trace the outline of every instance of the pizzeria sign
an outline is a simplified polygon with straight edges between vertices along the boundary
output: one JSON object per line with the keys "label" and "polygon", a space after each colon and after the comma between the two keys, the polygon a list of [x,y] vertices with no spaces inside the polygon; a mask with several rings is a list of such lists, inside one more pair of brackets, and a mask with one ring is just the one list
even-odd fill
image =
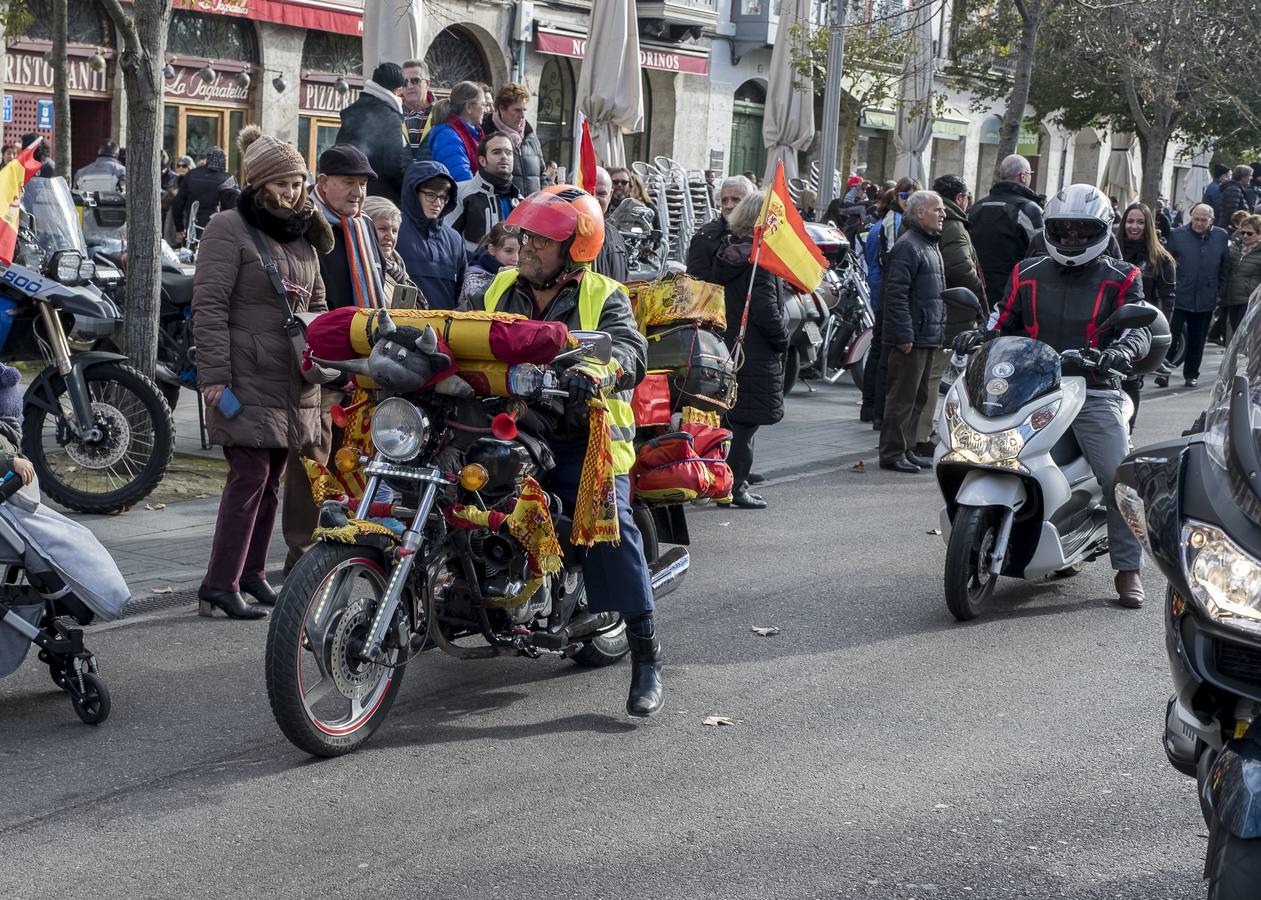
{"label": "pizzeria sign", "polygon": [[[651,69],[690,74],[705,75],[709,74],[709,55],[707,49],[685,50],[669,46],[641,43],[639,53],[641,67]],[[585,35],[548,30],[539,27],[536,38],[536,49],[542,53],[583,59],[586,49],[587,39]]]}

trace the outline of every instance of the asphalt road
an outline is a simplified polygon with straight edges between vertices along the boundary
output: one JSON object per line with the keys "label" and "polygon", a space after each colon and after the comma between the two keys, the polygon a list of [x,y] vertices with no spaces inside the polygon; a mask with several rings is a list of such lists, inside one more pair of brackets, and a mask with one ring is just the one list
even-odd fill
{"label": "asphalt road", "polygon": [[[0,896],[190,897],[961,898],[1199,898],[1205,837],[1192,783],[1168,767],[1159,744],[1168,685],[1161,620],[1162,580],[1148,572],[1149,605],[1137,613],[1110,605],[1110,574],[1100,562],[1075,579],[1039,585],[1003,582],[997,612],[966,626],[953,623],[940,596],[944,546],[935,534],[939,500],[930,477],[883,473],[870,464],[860,472],[844,464],[770,483],[766,512],[695,510],[692,573],[658,613],[667,658],[667,709],[640,725],[622,715],[628,667],[589,671],[555,660],[462,662],[432,654],[410,668],[387,724],[362,752],[334,761],[312,761],[286,743],[274,725],[261,679],[266,624],[200,620],[181,608],[92,630],[92,641],[114,693],[114,716],[100,730],[83,726],[34,660],[0,685],[0,752],[7,786],[0,793]],[[1205,387],[1187,397],[1168,392],[1144,408],[1138,443],[1182,430],[1208,395]],[[733,726],[706,727],[709,715],[730,716]],[[779,636],[758,637],[754,626],[779,625]]]}

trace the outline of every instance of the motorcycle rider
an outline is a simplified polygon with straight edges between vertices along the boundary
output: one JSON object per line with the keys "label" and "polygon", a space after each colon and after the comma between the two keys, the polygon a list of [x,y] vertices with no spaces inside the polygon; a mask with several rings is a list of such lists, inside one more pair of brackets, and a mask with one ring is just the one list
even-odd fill
{"label": "motorcycle rider", "polygon": [[[572,330],[602,330],[613,338],[612,361],[607,367],[579,366],[566,370],[560,384],[569,391],[563,423],[559,425],[551,445],[557,466],[550,475],[551,485],[568,509],[573,510],[587,449],[589,403],[604,386],[613,389],[608,402],[620,543],[598,542],[587,551],[583,567],[587,594],[592,612],[619,612],[625,621],[632,660],[632,677],[626,712],[641,718],[659,711],[663,700],[660,647],[654,624],[652,590],[640,532],[632,519],[629,471],[634,461],[631,391],[645,375],[647,344],[636,325],[627,294],[620,284],[590,268],[604,242],[604,219],[597,199],[572,185],[553,185],[533,194],[515,208],[505,223],[519,230],[521,243],[518,268],[502,270],[486,290],[478,308],[524,315],[534,319],[563,322]],[[591,369],[604,368],[600,381]]]}
{"label": "motorcycle rider", "polygon": [[[954,343],[955,351],[969,353],[987,339],[1001,335],[1023,335],[1039,340],[1060,352],[1091,347],[1098,353],[1087,372],[1087,397],[1073,425],[1074,434],[1096,478],[1107,489],[1128,450],[1128,427],[1124,413],[1120,378],[1110,372],[1126,372],[1150,351],[1151,331],[1143,327],[1098,336],[1098,328],[1120,306],[1143,299],[1140,269],[1104,253],[1109,245],[1114,214],[1110,200],[1094,186],[1078,184],[1060,191],[1047,203],[1043,219],[1048,256],[1022,259],[1014,267],[1006,291],[989,320],[986,331],[963,332]],[[1145,596],[1139,575],[1142,551],[1108,494],[1108,542],[1119,605],[1140,609]]]}

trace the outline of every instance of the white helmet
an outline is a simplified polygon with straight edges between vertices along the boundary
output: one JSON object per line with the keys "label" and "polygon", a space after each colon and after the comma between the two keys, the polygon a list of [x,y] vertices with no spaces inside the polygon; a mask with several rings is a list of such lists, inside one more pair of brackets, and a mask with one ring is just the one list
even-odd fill
{"label": "white helmet", "polygon": [[1071,267],[1086,265],[1101,255],[1109,244],[1114,214],[1111,202],[1097,187],[1077,183],[1060,191],[1047,203],[1043,218],[1045,243],[1049,255],[1060,265]]}

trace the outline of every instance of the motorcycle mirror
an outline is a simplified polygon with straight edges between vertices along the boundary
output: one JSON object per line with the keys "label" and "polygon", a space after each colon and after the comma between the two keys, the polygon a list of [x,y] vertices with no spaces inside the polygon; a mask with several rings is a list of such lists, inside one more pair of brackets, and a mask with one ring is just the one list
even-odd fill
{"label": "motorcycle mirror", "polygon": [[1145,304],[1133,303],[1119,307],[1103,324],[1099,330],[1099,335],[1113,331],[1150,325],[1156,319],[1158,312],[1155,308]]}
{"label": "motorcycle mirror", "polygon": [[946,305],[965,311],[972,312],[974,316],[980,317],[983,312],[980,302],[974,293],[970,289],[962,287],[948,288],[942,293],[941,298]]}
{"label": "motorcycle mirror", "polygon": [[573,352],[576,356],[603,364],[610,363],[612,356],[612,338],[608,333],[597,331],[571,331],[570,335],[579,341],[581,346]]}

